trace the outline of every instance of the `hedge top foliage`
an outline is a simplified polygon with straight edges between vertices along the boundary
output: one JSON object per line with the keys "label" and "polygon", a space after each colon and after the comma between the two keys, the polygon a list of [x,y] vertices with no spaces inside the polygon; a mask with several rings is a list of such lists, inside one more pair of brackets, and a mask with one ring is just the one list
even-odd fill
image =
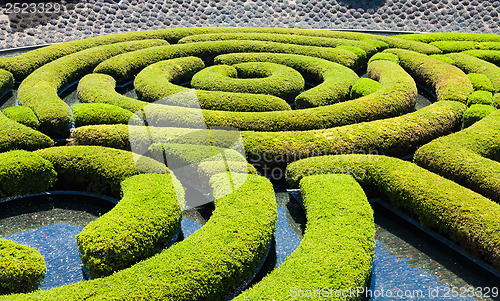
{"label": "hedge top foliage", "polygon": [[38,119],[34,113],[30,108],[23,106],[13,106],[15,107],[10,107],[5,109],[2,111],[4,115],[13,120],[19,123],[34,129],[36,130],[39,126],[39,124],[40,124]]}
{"label": "hedge top foliage", "polygon": [[3,152],[16,149],[22,149],[31,151],[42,148],[50,147],[54,145],[54,141],[47,136],[35,130],[15,121],[10,119],[0,112],[0,152]]}
{"label": "hedge top foliage", "polygon": [[482,42],[491,41],[500,42],[500,36],[496,34],[467,33],[451,32],[437,32],[433,33],[407,34],[397,35],[396,37],[398,38],[416,41],[427,43],[438,41],[469,41]]}

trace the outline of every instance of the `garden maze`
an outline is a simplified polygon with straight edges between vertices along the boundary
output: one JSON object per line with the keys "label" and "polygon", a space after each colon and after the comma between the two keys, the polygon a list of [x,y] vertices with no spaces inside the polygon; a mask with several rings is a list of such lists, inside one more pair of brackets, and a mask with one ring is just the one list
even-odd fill
{"label": "garden maze", "polygon": [[[97,193],[121,199],[113,209],[85,227],[76,238],[82,261],[94,279],[43,291],[36,290],[46,271],[42,256],[34,249],[0,238],[0,300],[290,300],[289,288],[346,290],[368,284],[374,252],[374,219],[365,191],[378,191],[395,207],[447,238],[473,256],[500,270],[500,99],[500,34],[435,33],[382,36],[356,32],[275,28],[178,28],[108,35],[50,45],[13,57],[0,58],[0,95],[16,88],[18,105],[0,112],[0,199],[52,190],[73,190]],[[268,254],[277,220],[276,199],[269,177],[286,170],[287,183],[301,190],[308,221],[299,248],[280,266],[252,286],[248,286]],[[209,192],[216,206],[208,222],[199,231],[165,249],[177,238],[183,209],[191,200],[183,198],[182,177],[169,162],[169,157],[190,167],[184,171]],[[61,90],[77,81],[78,104],[70,106],[61,97]],[[417,95],[423,88],[435,98],[429,105],[416,109]],[[128,97],[116,88],[128,82],[138,97]]]}

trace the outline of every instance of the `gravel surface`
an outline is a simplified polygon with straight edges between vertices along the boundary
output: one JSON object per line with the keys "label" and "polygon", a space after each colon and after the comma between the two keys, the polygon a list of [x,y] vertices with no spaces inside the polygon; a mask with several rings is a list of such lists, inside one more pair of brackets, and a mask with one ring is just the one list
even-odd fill
{"label": "gravel surface", "polygon": [[0,49],[59,42],[112,33],[176,27],[203,26],[263,26],[332,29],[386,30],[409,31],[440,31],[494,33],[500,34],[500,1],[476,0],[471,1],[467,0],[277,0],[273,1],[255,0],[200,0],[196,1],[180,0],[128,0],[116,1],[110,0],[62,1],[46,2],[40,6],[49,12],[43,12],[39,5],[36,13],[15,13],[13,9],[6,15],[6,6],[0,1]]}

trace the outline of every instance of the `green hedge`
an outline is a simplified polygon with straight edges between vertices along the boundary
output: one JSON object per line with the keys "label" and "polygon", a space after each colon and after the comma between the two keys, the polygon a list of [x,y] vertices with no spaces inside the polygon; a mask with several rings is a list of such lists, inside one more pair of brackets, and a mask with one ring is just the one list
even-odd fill
{"label": "green hedge", "polygon": [[38,119],[34,113],[30,108],[23,106],[13,106],[15,107],[10,107],[3,110],[2,113],[9,118],[19,123],[36,130],[39,126],[40,124]]}
{"label": "green hedge", "polygon": [[[275,229],[277,213],[276,202],[272,185],[267,179],[254,175],[245,175],[246,181],[237,191],[215,200],[215,209],[209,221],[200,229],[181,242],[175,244],[168,249],[127,269],[117,272],[110,276],[44,291],[39,291],[29,295],[14,295],[6,296],[1,300],[83,300],[92,298],[109,299],[127,299],[192,301],[197,300],[224,300],[243,284],[251,280],[256,269],[264,260]],[[213,177],[212,183],[216,197],[227,191],[224,174],[222,177]]]}
{"label": "green hedge", "polygon": [[490,79],[486,75],[477,73],[468,73],[467,76],[468,78],[471,82],[475,91],[482,90],[491,92],[495,92],[495,89]]}
{"label": "green hedge", "polygon": [[10,119],[0,112],[0,152],[3,152],[16,149],[33,150],[53,146],[55,142],[47,136],[35,130]]}
{"label": "green hedge", "polygon": [[500,42],[486,42],[464,41],[436,41],[429,44],[435,46],[440,49],[445,53],[460,52],[470,50],[480,49],[485,50],[500,50]]}
{"label": "green hedge", "polygon": [[267,62],[248,62],[232,65],[215,65],[204,69],[194,75],[191,81],[191,86],[196,89],[215,91],[237,92],[241,93],[264,94],[277,96],[290,102],[294,100],[297,95],[301,93],[304,89],[305,82],[300,73],[290,67]]}
{"label": "green hedge", "polygon": [[127,268],[160,252],[175,238],[181,220],[184,201],[184,191],[180,183],[173,176],[166,174],[142,174],[130,177],[121,182],[122,192],[122,197],[118,204],[110,211],[87,225],[76,237],[77,243],[81,254],[82,262],[91,272],[92,277],[100,277],[110,275],[114,272]]}
{"label": "green hedge", "polygon": [[485,61],[481,59],[462,53],[451,53],[446,55],[452,58],[455,62],[455,66],[461,69],[467,73],[477,73],[485,75],[490,79],[496,92],[500,92],[500,67],[493,64]]}
{"label": "green hedge", "polygon": [[116,124],[118,123],[127,124],[134,118],[139,121],[138,117],[131,112],[127,110],[117,106],[108,104],[100,103],[86,103],[82,104],[77,104],[72,106],[73,115],[73,119],[76,127],[84,126],[88,125],[105,124]]}
{"label": "green hedge", "polygon": [[348,99],[350,89],[358,77],[352,70],[339,64],[318,58],[300,55],[286,54],[254,53],[237,53],[231,54],[220,55],[214,58],[215,63],[231,65],[246,62],[270,62],[284,65],[292,68],[300,72],[307,81],[318,85],[303,92],[295,98],[296,108],[304,108],[322,106],[328,105],[344,101]]}
{"label": "green hedge", "polygon": [[8,90],[14,86],[14,78],[12,74],[12,73],[2,69],[0,69],[0,96],[1,96]]}
{"label": "green hedge", "polygon": [[473,88],[465,73],[456,67],[422,54],[411,51],[399,49],[389,49],[384,52],[396,54],[400,60],[400,65],[412,75],[416,80],[421,82],[434,90],[437,96],[438,101],[448,100],[449,101],[458,101],[466,103],[468,96],[473,92]]}
{"label": "green hedge", "polygon": [[0,198],[8,197],[32,193],[42,192],[48,190],[56,180],[57,175],[52,164],[48,161],[33,153],[21,150],[17,150],[4,153],[0,153]]}
{"label": "green hedge", "polygon": [[[307,292],[313,292],[318,291],[324,293],[325,287],[329,298],[334,298],[335,294],[329,292],[356,290],[367,285],[371,276],[372,260],[374,253],[374,238],[375,230],[373,216],[373,211],[361,187],[351,176],[343,175],[319,175],[304,177],[300,183],[300,188],[307,214],[307,223],[305,233],[298,248],[276,269],[251,288],[233,300],[300,300],[299,290],[303,291],[301,296],[307,296]],[[341,300],[358,300],[361,296],[352,296]],[[319,296],[315,298],[306,298],[318,300]]]}
{"label": "green hedge", "polygon": [[455,65],[455,61],[451,58],[443,54],[433,54],[428,56],[430,57],[443,62],[454,66]]}
{"label": "green hedge", "polygon": [[[416,100],[416,86],[412,78],[400,67],[394,63],[386,61],[376,61],[368,66],[368,75],[382,84],[383,88],[370,95],[350,101],[327,106],[299,110],[267,112],[236,112],[201,110],[152,104],[143,108],[144,115],[150,125],[193,128],[199,128],[207,126],[218,126],[231,127],[243,130],[272,131],[297,130],[304,130],[334,127],[359,122],[401,115],[413,108]],[[201,112],[204,118],[199,117]]]}
{"label": "green hedge", "polygon": [[470,106],[465,112],[462,120],[463,122],[463,128],[466,128],[470,126],[476,122],[482,119],[488,115],[492,112],[496,110],[493,106],[490,105],[477,104]]}
{"label": "green hedge", "polygon": [[500,108],[500,93],[495,93],[493,97],[493,101],[492,105],[497,108]]}
{"label": "green hedge", "polygon": [[369,78],[359,78],[353,86],[350,93],[350,99],[354,99],[372,94],[373,93],[382,88],[382,86],[380,83]]}
{"label": "green hedge", "polygon": [[500,203],[500,158],[500,111],[496,110],[466,129],[457,133],[437,139],[428,144],[421,147],[416,153],[414,159],[417,164],[452,180]]}
{"label": "green hedge", "polygon": [[46,267],[43,257],[38,251],[33,248],[19,244],[14,241],[0,238],[0,295],[5,294],[29,292],[37,289],[39,285],[43,280],[46,272]]}
{"label": "green hedge", "polygon": [[20,85],[18,91],[18,100],[20,104],[31,108],[37,116],[40,122],[40,130],[50,136],[59,137],[65,137],[69,134],[69,130],[71,122],[71,112],[69,107],[57,94],[58,90],[65,85],[92,71],[93,68],[102,61],[124,52],[136,50],[159,45],[164,45],[166,42],[162,40],[145,40],[143,41],[136,41],[119,43],[95,47],[63,57],[45,65],[32,72]]}
{"label": "green hedge", "polygon": [[500,42],[500,35],[494,34],[468,33],[450,32],[436,32],[432,33],[408,34],[396,35],[397,38],[410,40],[428,43],[439,41],[465,41],[486,42],[490,41],[495,42]]}
{"label": "green hedge", "polygon": [[39,150],[34,152],[52,163],[58,175],[58,180],[55,184],[56,189],[86,191],[118,197],[120,194],[120,183],[125,179],[131,176],[141,173],[162,173],[166,172],[166,167],[162,164],[149,158],[142,157],[135,162],[133,154],[126,151],[96,146],[69,146],[64,147],[56,147]]}
{"label": "green hedge", "polygon": [[399,62],[399,58],[398,56],[391,53],[377,53],[371,57],[368,62],[368,64],[376,60],[384,60],[391,61],[398,64]]}
{"label": "green hedge", "polygon": [[487,91],[474,91],[469,97],[467,101],[467,105],[470,106],[476,104],[478,104],[491,105],[493,101],[493,95],[491,92]]}
{"label": "green hedge", "polygon": [[263,52],[297,54],[304,55],[326,59],[343,65],[347,67],[354,67],[360,64],[359,57],[353,53],[347,50],[335,48],[329,48],[288,44],[260,41],[246,41],[231,40],[223,41],[212,41],[162,46],[131,52],[127,54],[118,55],[101,63],[95,68],[94,72],[107,74],[112,76],[118,81],[123,81],[129,79],[134,75],[147,66],[160,61],[179,57],[194,56],[199,57],[209,62],[217,55],[238,52]]}
{"label": "green hedge", "polygon": [[464,51],[463,53],[468,55],[473,56],[488,62],[495,64],[496,66],[500,66],[500,51],[498,50],[470,50],[468,51]]}
{"label": "green hedge", "polygon": [[300,35],[280,34],[258,33],[213,33],[209,34],[203,34],[187,36],[179,40],[178,43],[188,43],[206,41],[231,40],[256,40],[277,42],[281,43],[302,45],[311,46],[328,47],[333,48],[341,46],[347,46],[356,47],[365,51],[365,55],[371,56],[377,52],[387,48],[387,44],[380,41],[368,40],[354,40],[342,38],[330,38]]}
{"label": "green hedge", "polygon": [[204,63],[200,58],[194,57],[186,57],[162,61],[151,65],[143,69],[136,77],[134,82],[134,86],[140,99],[147,101],[157,101],[164,104],[187,107],[200,107],[204,109],[231,111],[260,111],[291,110],[290,106],[284,100],[271,95],[259,95],[243,93],[234,93],[196,90],[196,97],[191,98],[179,97],[175,94],[188,91],[188,88],[182,87],[175,84],[190,81],[193,75],[204,67]]}
{"label": "green hedge", "polygon": [[460,185],[409,162],[390,157],[371,155],[338,155],[304,159],[289,165],[287,169],[287,175],[289,182],[293,185],[297,185],[302,178],[308,175],[340,172],[353,174],[358,181],[365,187],[375,187],[388,197],[390,203],[413,216],[424,226],[445,236],[475,256],[491,264],[496,268],[500,268],[500,205]]}

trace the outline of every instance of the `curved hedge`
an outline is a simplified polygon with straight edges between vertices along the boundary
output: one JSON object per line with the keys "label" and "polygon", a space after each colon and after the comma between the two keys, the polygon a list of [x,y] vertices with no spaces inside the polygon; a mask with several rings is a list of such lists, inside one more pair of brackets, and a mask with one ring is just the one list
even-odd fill
{"label": "curved hedge", "polygon": [[[140,99],[147,101],[157,101],[163,104],[187,107],[193,107],[197,108],[230,111],[261,111],[290,110],[290,107],[284,100],[271,95],[259,95],[243,93],[231,93],[219,91],[210,91],[196,90],[196,98],[190,99],[175,97],[175,94],[187,91],[189,89],[175,84],[182,83],[190,80],[194,74],[205,66],[202,60],[196,57],[186,57],[163,61],[153,64],[143,69],[136,77],[134,82],[134,86]],[[119,99],[119,95],[114,96]]]}
{"label": "curved hedge", "polygon": [[96,146],[67,146],[42,149],[35,152],[38,155],[52,163],[58,175],[57,181],[54,185],[56,189],[63,189],[78,190],[110,195],[116,197],[120,196],[120,183],[128,177],[141,173],[166,173],[166,168],[163,164],[146,157],[140,157],[135,163],[134,156],[131,152],[115,149]]}
{"label": "curved hedge", "polygon": [[50,147],[54,145],[54,141],[44,134],[8,118],[4,114],[0,112],[0,152],[3,152],[15,149],[34,150],[42,148]]}
{"label": "curved hedge", "polygon": [[496,110],[496,108],[490,105],[475,104],[468,108],[464,113],[463,120],[462,118],[463,124],[463,128],[466,128],[470,126],[476,122],[482,119],[488,115],[492,112]]}
{"label": "curved hedge", "polygon": [[72,106],[73,116],[75,127],[90,125],[105,124],[118,124],[116,123],[128,124],[131,120],[133,118],[138,120],[138,117],[128,110],[122,108],[117,106],[108,104],[100,103],[85,103],[83,104],[77,104]]}
{"label": "curved hedge", "polygon": [[495,64],[496,66],[500,66],[500,50],[471,50],[467,51],[464,51],[463,53],[471,56],[476,57],[485,61]]}
{"label": "curved hedge", "polygon": [[110,211],[87,225],[76,237],[77,243],[81,254],[82,262],[91,272],[92,277],[98,277],[110,275],[114,272],[127,268],[140,261],[148,258],[163,250],[174,239],[181,220],[184,201],[183,196],[184,192],[182,186],[173,176],[165,174],[143,174],[130,177],[121,182],[122,192],[122,197],[118,204]]}
{"label": "curved hedge", "polygon": [[57,174],[53,166],[50,162],[35,154],[27,151],[19,150],[0,153],[0,198],[10,197],[25,194],[42,192],[50,188],[56,180]]}
{"label": "curved hedge", "polygon": [[400,65],[416,79],[434,90],[437,96],[438,101],[458,101],[466,103],[468,96],[473,92],[473,88],[465,73],[456,67],[422,54],[412,51],[397,49],[389,49],[384,51],[390,53],[395,54],[399,57]]}
{"label": "curved hedge", "polygon": [[432,33],[408,34],[397,35],[396,37],[399,38],[427,43],[438,41],[466,41],[485,42],[489,41],[496,42],[500,42],[500,36],[495,34],[470,33],[452,32],[436,32]]}
{"label": "curved hedge", "polygon": [[166,42],[162,40],[145,40],[143,41],[136,41],[119,43],[95,47],[63,57],[42,66],[31,73],[20,85],[18,91],[18,100],[20,104],[31,108],[37,116],[40,122],[40,130],[50,136],[61,137],[65,137],[69,132],[71,121],[71,112],[69,107],[57,94],[60,88],[90,71],[99,63],[104,60],[124,52],[165,44]]}
{"label": "curved hedge", "polygon": [[[367,285],[371,276],[372,260],[374,253],[374,238],[375,230],[372,210],[362,189],[352,177],[347,175],[319,175],[304,177],[300,182],[300,187],[307,215],[307,223],[305,233],[298,248],[287,258],[285,262],[255,285],[238,296],[233,300],[285,300],[298,299],[298,290],[307,291],[322,291],[325,287],[330,292],[356,290]],[[358,295],[344,300],[357,300]]]}
{"label": "curved hedge", "polygon": [[8,107],[1,112],[7,117],[19,123],[29,127],[36,130],[39,126],[40,124],[38,119],[34,113],[30,108],[22,106],[16,106],[12,107]]}
{"label": "curved hedge", "polygon": [[110,276],[25,295],[13,295],[2,297],[2,300],[82,300],[91,298],[110,299],[121,299],[125,297],[130,299],[159,300],[223,300],[252,278],[255,270],[265,258],[275,227],[277,211],[273,188],[267,179],[254,175],[245,175],[246,181],[239,189],[221,198],[216,196],[226,193],[225,175],[213,177],[211,183],[214,188],[215,202],[216,207],[209,221],[200,229],[181,242],[175,244],[161,253],[140,262],[127,269],[117,272]]}
{"label": "curved hedge", "polygon": [[0,238],[0,294],[23,293],[32,291],[37,289],[39,285],[43,280],[46,272],[46,266],[43,257],[38,251],[33,248],[19,244],[14,241]]}
{"label": "curved hedge", "polygon": [[440,49],[445,53],[458,52],[477,49],[480,50],[500,50],[500,42],[486,42],[464,41],[436,41],[429,44],[435,46]]}
{"label": "curved hedge", "polygon": [[374,186],[389,198],[390,203],[413,216],[424,226],[444,235],[475,256],[485,260],[496,268],[500,268],[500,205],[460,185],[409,162],[389,157],[372,155],[338,155],[309,158],[290,164],[287,169],[287,178],[290,184],[297,185],[302,178],[309,175],[340,172],[353,174],[358,181],[364,186]]}
{"label": "curved hedge", "polygon": [[500,67],[493,64],[485,61],[481,59],[462,53],[451,53],[446,55],[455,61],[455,66],[461,69],[467,73],[476,73],[486,75],[492,83],[494,88],[496,92],[500,92]]}
{"label": "curved hedge", "polygon": [[304,89],[305,82],[300,73],[290,67],[267,62],[249,62],[232,65],[215,65],[204,69],[195,74],[191,81],[191,86],[196,89],[204,90],[234,92],[273,95],[286,100],[290,102],[294,100],[297,95],[301,93]]}
{"label": "curved hedge", "polygon": [[470,106],[475,104],[479,104],[490,105],[493,103],[493,95],[491,92],[487,91],[474,91],[469,97],[467,101],[467,105]]}
{"label": "curved hedge", "polygon": [[382,88],[382,86],[380,83],[369,78],[359,78],[353,86],[351,90],[350,95],[351,99],[355,99],[361,97],[366,96],[373,93]]}
{"label": "curved hedge", "polygon": [[0,69],[0,97],[8,90],[14,86],[14,78],[12,74],[12,73],[2,69]]}
{"label": "curved hedge", "polygon": [[468,72],[467,77],[471,82],[475,91],[482,90],[488,91],[491,92],[495,92],[495,89],[492,82],[491,81],[486,75],[477,73],[469,73]]}
{"label": "curved hedge", "polygon": [[466,129],[451,135],[439,138],[426,145],[422,146],[416,153],[414,159],[417,164],[452,180],[500,203],[500,158],[500,111],[496,110]]}
{"label": "curved hedge", "polygon": [[247,62],[270,62],[287,66],[299,71],[307,81],[318,85],[301,93],[295,99],[296,108],[304,108],[322,106],[328,105],[343,101],[348,99],[350,89],[358,78],[357,74],[350,69],[342,65],[319,58],[290,54],[256,53],[234,53],[230,54],[220,55],[213,60],[217,64],[225,64],[230,65]]}

